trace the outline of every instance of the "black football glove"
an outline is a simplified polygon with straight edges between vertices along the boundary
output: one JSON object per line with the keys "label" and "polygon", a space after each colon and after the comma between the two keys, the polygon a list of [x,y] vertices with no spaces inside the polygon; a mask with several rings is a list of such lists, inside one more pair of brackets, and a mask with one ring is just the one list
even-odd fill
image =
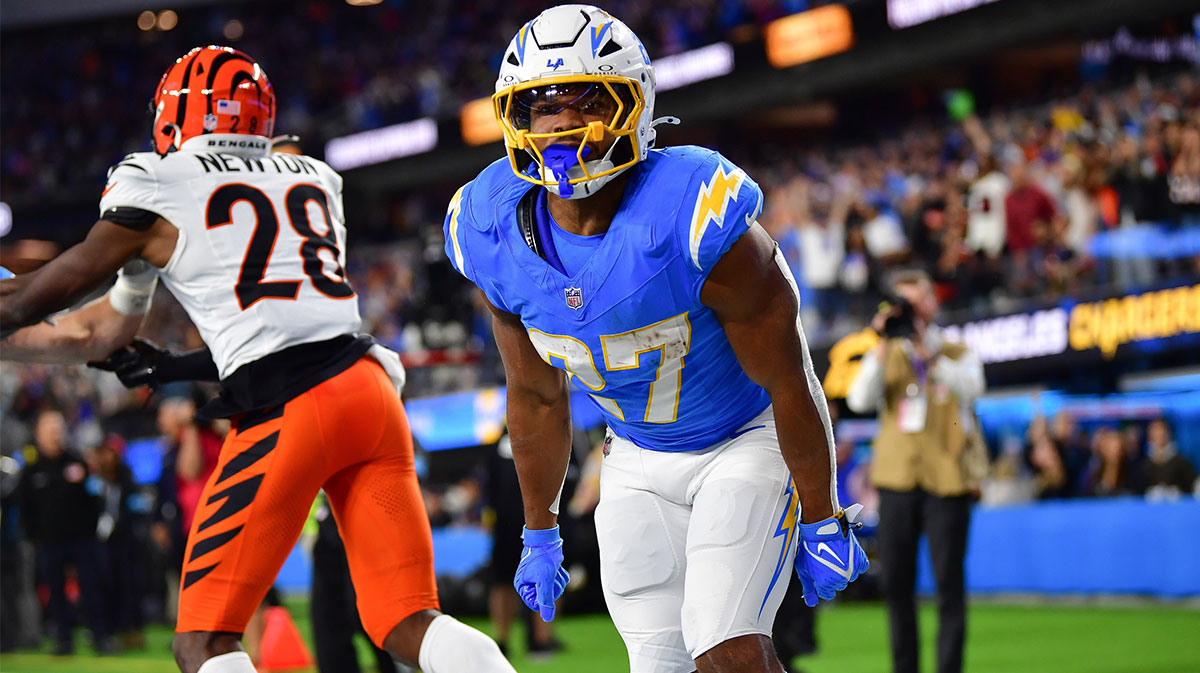
{"label": "black football glove", "polygon": [[136,337],[131,344],[115,351],[103,360],[89,362],[88,366],[94,368],[115,373],[121,382],[128,388],[136,388],[142,386],[156,387],[164,382],[157,376],[161,360],[169,353],[152,342]]}

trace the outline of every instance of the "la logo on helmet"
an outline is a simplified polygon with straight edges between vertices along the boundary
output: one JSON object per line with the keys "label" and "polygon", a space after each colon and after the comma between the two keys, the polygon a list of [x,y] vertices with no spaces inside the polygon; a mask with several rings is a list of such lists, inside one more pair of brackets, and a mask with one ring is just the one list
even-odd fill
{"label": "la logo on helmet", "polygon": [[546,67],[556,70],[560,67],[565,66],[564,59],[560,57],[557,60],[552,62],[549,58],[547,61]]}

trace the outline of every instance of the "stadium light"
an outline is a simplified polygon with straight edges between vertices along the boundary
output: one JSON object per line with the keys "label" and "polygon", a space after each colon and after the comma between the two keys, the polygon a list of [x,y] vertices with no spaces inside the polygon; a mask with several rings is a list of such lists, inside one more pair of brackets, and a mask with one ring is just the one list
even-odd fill
{"label": "stadium light", "polygon": [[460,111],[460,122],[463,141],[468,145],[477,146],[501,140],[503,136],[503,130],[495,118],[493,111],[493,103],[491,97],[486,97],[473,100],[463,105]]}
{"label": "stadium light", "polygon": [[770,63],[777,68],[784,68],[815,60],[846,51],[854,45],[854,34],[851,15],[845,6],[836,3],[775,20],[766,26],[765,33],[767,56]]}
{"label": "stadium light", "polygon": [[711,45],[669,56],[659,58],[654,61],[657,89],[661,91],[678,88],[697,82],[722,76],[731,73],[734,67],[734,53],[731,44],[720,42]]}
{"label": "stadium light", "polygon": [[149,31],[154,29],[157,18],[154,12],[150,10],[145,10],[138,15],[137,22],[138,28],[143,31]]}
{"label": "stadium light", "polygon": [[169,31],[175,28],[178,24],[178,16],[176,12],[172,10],[162,10],[157,16],[157,26],[160,31]]}
{"label": "stadium light", "polygon": [[232,19],[225,24],[223,28],[223,34],[226,39],[232,41],[239,40],[244,34],[244,25],[240,20]]}
{"label": "stadium light", "polygon": [[431,117],[412,121],[332,139],[325,146],[325,160],[330,166],[339,171],[387,161],[428,151],[434,148],[438,141],[437,123]]}
{"label": "stadium light", "polygon": [[346,0],[347,4],[354,6],[371,6],[379,4],[383,1],[381,0]]}
{"label": "stadium light", "polygon": [[955,14],[998,1],[999,0],[888,0],[886,5],[888,21],[892,28],[897,29],[906,28],[939,18]]}

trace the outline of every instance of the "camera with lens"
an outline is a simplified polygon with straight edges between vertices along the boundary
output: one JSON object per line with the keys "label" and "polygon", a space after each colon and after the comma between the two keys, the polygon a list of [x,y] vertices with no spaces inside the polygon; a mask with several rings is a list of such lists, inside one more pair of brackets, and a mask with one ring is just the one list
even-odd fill
{"label": "camera with lens", "polygon": [[910,337],[916,333],[913,304],[904,297],[893,296],[886,299],[881,308],[885,310],[890,310],[891,314],[886,318],[881,335],[887,339]]}

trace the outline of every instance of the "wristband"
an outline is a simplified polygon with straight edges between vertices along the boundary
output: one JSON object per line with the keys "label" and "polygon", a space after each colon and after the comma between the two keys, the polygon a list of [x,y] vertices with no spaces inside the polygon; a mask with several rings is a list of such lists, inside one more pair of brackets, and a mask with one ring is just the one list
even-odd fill
{"label": "wristband", "polygon": [[117,312],[127,316],[140,316],[148,313],[158,280],[158,272],[149,264],[140,260],[134,260],[118,271],[117,280],[108,293],[109,303]]}

